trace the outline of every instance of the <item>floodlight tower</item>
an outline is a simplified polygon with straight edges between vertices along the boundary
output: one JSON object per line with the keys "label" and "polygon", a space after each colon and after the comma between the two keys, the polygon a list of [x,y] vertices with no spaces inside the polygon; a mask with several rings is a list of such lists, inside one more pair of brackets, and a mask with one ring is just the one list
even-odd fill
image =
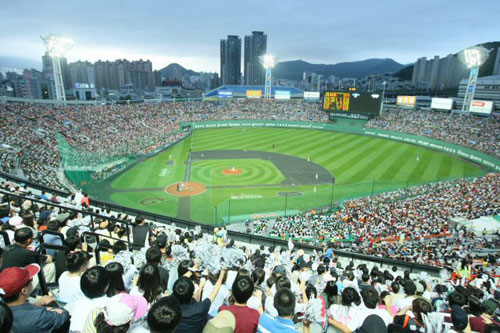
{"label": "floodlight tower", "polygon": [[56,99],[65,103],[66,99],[61,68],[60,62],[60,58],[69,52],[73,46],[73,42],[70,38],[59,35],[52,34],[41,38],[50,57],[51,55],[54,78],[56,94]]}
{"label": "floodlight tower", "polygon": [[262,65],[265,69],[266,70],[265,75],[265,91],[264,98],[267,99],[271,99],[272,95],[271,90],[272,92],[272,77],[271,73],[272,69],[275,65],[277,62],[277,60],[275,56],[268,54],[259,57],[259,59]]}
{"label": "floodlight tower", "polygon": [[461,60],[467,67],[471,69],[469,78],[465,93],[464,99],[462,107],[462,112],[469,113],[471,104],[473,100],[480,66],[488,59],[489,55],[489,51],[485,48],[481,46],[476,46],[463,50],[465,51],[460,52],[459,56]]}

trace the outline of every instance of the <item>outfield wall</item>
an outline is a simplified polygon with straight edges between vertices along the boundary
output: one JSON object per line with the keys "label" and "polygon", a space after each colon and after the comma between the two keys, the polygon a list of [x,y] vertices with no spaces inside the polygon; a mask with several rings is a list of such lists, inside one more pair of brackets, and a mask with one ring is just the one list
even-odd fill
{"label": "outfield wall", "polygon": [[337,131],[346,133],[371,136],[403,142],[420,146],[455,155],[481,165],[486,168],[492,171],[500,172],[500,159],[475,150],[458,145],[430,138],[403,133],[391,131],[367,128],[355,126],[324,123],[296,122],[287,121],[251,120],[240,120],[236,121],[210,121],[190,123],[181,123],[181,128],[192,126],[195,129],[209,129],[235,127],[247,128],[256,127],[279,128],[307,129]]}

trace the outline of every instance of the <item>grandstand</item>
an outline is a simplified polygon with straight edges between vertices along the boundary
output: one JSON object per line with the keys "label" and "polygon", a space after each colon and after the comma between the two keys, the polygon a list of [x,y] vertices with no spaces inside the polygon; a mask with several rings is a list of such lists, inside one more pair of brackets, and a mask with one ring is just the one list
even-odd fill
{"label": "grandstand", "polygon": [[[247,92],[249,91],[253,92],[256,91],[260,91],[260,95],[256,96],[256,98],[260,98],[264,96],[265,86],[239,85],[223,85],[207,92],[202,96],[206,99],[217,98],[231,98],[247,98]],[[295,99],[304,97],[304,91],[300,89],[294,87],[280,86],[273,86],[271,89],[271,94],[274,98],[276,95],[276,91],[284,91],[290,93],[290,98]]]}
{"label": "grandstand", "polygon": [[[458,324],[450,319],[450,312],[458,302],[485,304],[476,319],[487,313],[495,324],[499,277],[499,227],[476,233],[457,224],[456,219],[472,220],[487,217],[499,226],[500,204],[499,119],[468,117],[407,110],[389,111],[361,126],[329,124],[327,115],[314,102],[230,101],[197,101],[108,106],[104,105],[49,106],[34,104],[0,104],[0,143],[21,149],[1,150],[1,202],[3,265],[0,275],[0,288],[4,288],[15,260],[11,254],[12,248],[37,248],[33,261],[42,267],[33,283],[41,287],[41,294],[57,295],[58,306],[66,304],[60,322],[75,331],[85,331],[87,318],[98,323],[97,299],[110,306],[112,297],[125,290],[152,309],[168,301],[177,304],[177,316],[188,308],[179,294],[181,281],[202,289],[198,278],[207,276],[206,288],[198,299],[212,306],[205,313],[216,315],[219,306],[232,304],[229,295],[237,290],[237,282],[250,275],[247,282],[265,292],[250,293],[242,302],[261,314],[276,315],[272,297],[282,285],[288,285],[296,303],[293,312],[305,316],[304,331],[329,327],[332,331],[345,324],[356,330],[354,322],[344,322],[340,313],[346,307],[361,317],[368,317],[372,305],[366,289],[389,310],[381,309],[390,322],[398,323],[397,313],[417,299],[428,299],[435,312],[424,311],[427,328],[435,324],[448,330]],[[140,197],[145,205],[127,207],[111,200],[102,201],[77,189],[83,186],[87,190],[120,179],[123,186],[140,180],[149,193],[155,192],[152,173],[172,165],[193,163],[210,164],[202,159],[210,147],[210,140],[222,145],[221,150],[250,142],[278,154],[291,156],[294,144],[303,150],[302,160],[310,170],[317,163],[318,171],[311,174],[310,194],[295,196],[285,189],[285,211],[281,216],[267,215],[248,220],[240,233],[218,225],[196,223],[165,212],[171,204],[187,200],[181,197],[174,199],[166,193]],[[79,296],[68,293],[68,274],[84,282],[90,274],[107,273],[118,266],[123,287],[109,282],[115,292],[96,287],[96,298],[83,287]],[[370,181],[356,193],[351,182],[343,184],[352,192],[341,192],[344,171],[351,178],[371,174],[378,167],[387,174],[401,174],[421,160],[430,168],[412,168],[407,177],[426,176],[430,178],[408,178],[404,182]],[[335,138],[349,168],[337,169],[318,162],[313,150],[318,148],[326,162],[335,148],[324,143]],[[203,174],[189,173],[184,167],[165,172],[188,181],[202,181]],[[86,252],[93,254],[93,260],[82,259],[81,273],[63,272],[71,267],[73,256],[84,257]],[[142,320],[128,319],[125,324],[150,329],[154,322],[142,314]],[[136,281],[146,278],[145,270],[151,270],[158,281],[148,286]],[[210,173],[207,178],[209,186],[226,186],[221,177]],[[206,204],[193,195],[188,202],[200,213]],[[133,202],[140,191],[118,189],[114,188]],[[273,169],[269,164],[248,159],[246,166]],[[324,201],[316,210],[302,204],[309,199]],[[127,172],[137,167],[143,177],[127,178]],[[299,136],[310,136],[311,146],[299,144]],[[397,151],[394,167],[382,163]],[[218,214],[229,216],[225,223],[230,223],[232,215],[219,205]],[[358,306],[348,302],[349,292],[359,298]],[[251,205],[263,210],[268,197]],[[230,173],[239,167],[231,162],[223,171]],[[27,178],[12,175],[19,166]],[[354,162],[371,156],[358,167]],[[266,175],[255,171],[254,180]],[[160,207],[149,211],[140,207]],[[8,305],[14,302],[4,295]],[[210,139],[209,133],[221,135]],[[217,199],[211,191],[210,200]]]}

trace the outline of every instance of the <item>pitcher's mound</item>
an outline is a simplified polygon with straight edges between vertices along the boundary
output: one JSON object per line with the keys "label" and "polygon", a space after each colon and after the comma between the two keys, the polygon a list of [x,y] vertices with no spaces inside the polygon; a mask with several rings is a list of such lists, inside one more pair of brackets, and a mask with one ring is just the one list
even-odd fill
{"label": "pitcher's mound", "polygon": [[226,169],[221,171],[221,173],[224,175],[238,175],[242,173],[243,171],[240,169]]}
{"label": "pitcher's mound", "polygon": [[205,192],[206,188],[205,184],[194,182],[187,182],[183,183],[184,186],[182,188],[179,186],[181,183],[178,182],[170,185],[164,189],[166,192],[175,196],[193,196],[201,194]]}

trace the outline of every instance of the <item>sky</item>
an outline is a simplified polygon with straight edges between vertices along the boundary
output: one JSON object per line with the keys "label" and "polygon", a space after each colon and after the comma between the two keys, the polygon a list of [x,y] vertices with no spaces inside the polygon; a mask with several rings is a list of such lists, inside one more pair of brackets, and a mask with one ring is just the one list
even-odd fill
{"label": "sky", "polygon": [[500,40],[500,0],[301,0],[253,0],[249,1],[201,0],[192,1],[150,0],[131,1],[125,0],[86,0],[1,0],[0,5],[0,56],[40,60],[45,48],[39,36],[53,33],[66,35],[74,40],[74,47],[67,55],[68,61],[85,60],[150,59],[155,70],[174,62],[194,71],[220,71],[220,40],[228,35],[238,35],[242,38],[254,31],[264,31],[268,38],[268,52],[273,54],[281,61],[301,59],[308,62],[330,64],[374,58],[391,58],[403,64],[412,63],[419,57],[444,56],[479,43]]}

